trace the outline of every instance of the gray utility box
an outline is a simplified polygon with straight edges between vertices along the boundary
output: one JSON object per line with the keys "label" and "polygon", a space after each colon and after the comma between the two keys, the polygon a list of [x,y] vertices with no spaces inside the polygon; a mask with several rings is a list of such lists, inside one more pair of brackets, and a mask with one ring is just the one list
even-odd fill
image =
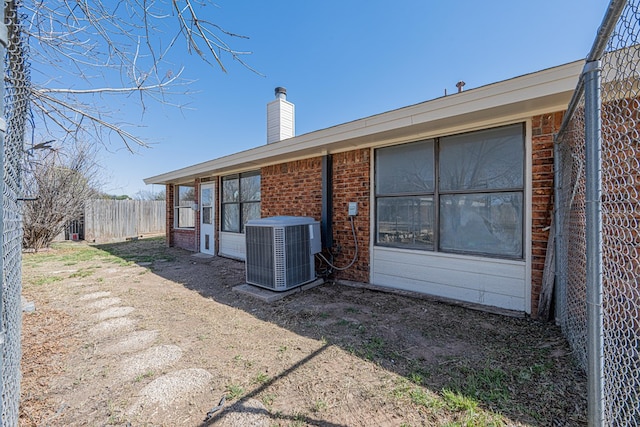
{"label": "gray utility box", "polygon": [[280,216],[266,218],[251,220],[245,224],[246,254],[245,266],[247,283],[276,291],[284,291],[316,280],[314,254],[321,252],[320,222],[310,217]]}

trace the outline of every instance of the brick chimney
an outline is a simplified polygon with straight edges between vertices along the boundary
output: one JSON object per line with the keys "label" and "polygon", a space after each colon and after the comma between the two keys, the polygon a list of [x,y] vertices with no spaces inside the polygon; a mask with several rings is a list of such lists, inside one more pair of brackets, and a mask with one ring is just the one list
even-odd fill
{"label": "brick chimney", "polygon": [[276,99],[267,104],[267,143],[269,144],[293,137],[295,134],[295,110],[294,105],[286,100],[286,89],[283,87],[275,87],[275,93]]}

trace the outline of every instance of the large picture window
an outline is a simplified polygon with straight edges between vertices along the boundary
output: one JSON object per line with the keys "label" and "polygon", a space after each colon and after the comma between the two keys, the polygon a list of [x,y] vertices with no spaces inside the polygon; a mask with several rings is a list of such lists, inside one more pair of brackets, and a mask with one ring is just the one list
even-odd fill
{"label": "large picture window", "polygon": [[257,171],[226,176],[222,178],[222,231],[233,232],[244,232],[244,226],[248,220],[260,218],[260,173]]}
{"label": "large picture window", "polygon": [[511,258],[523,258],[524,152],[524,134],[522,124],[514,125],[378,149],[376,153],[376,243],[380,245],[458,253],[466,253]]}
{"label": "large picture window", "polygon": [[193,208],[195,201],[195,187],[186,185],[176,185],[174,188],[174,226],[177,228],[195,228],[195,212]]}

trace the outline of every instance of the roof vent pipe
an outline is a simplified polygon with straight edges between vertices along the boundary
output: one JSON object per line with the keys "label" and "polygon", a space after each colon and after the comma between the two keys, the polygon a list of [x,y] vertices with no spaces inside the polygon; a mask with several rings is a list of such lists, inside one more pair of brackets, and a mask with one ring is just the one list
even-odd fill
{"label": "roof vent pipe", "polygon": [[458,89],[458,93],[461,93],[463,91],[463,87],[464,87],[466,83],[463,81],[459,81],[456,85],[456,86]]}
{"label": "roof vent pipe", "polygon": [[275,90],[275,95],[276,99],[285,99],[286,101],[286,88],[282,87],[276,87]]}

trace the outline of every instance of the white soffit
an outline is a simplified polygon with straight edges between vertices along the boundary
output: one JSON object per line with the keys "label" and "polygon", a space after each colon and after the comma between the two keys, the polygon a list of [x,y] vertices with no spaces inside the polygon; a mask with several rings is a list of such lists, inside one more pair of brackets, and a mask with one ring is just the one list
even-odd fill
{"label": "white soffit", "polygon": [[428,101],[328,128],[208,161],[145,179],[145,184],[165,184],[183,182],[197,177],[217,175],[264,166],[307,157],[313,157],[330,153],[440,135],[451,132],[468,130],[475,127],[513,121],[548,112],[553,112],[566,109],[584,66],[584,60],[571,63]]}

